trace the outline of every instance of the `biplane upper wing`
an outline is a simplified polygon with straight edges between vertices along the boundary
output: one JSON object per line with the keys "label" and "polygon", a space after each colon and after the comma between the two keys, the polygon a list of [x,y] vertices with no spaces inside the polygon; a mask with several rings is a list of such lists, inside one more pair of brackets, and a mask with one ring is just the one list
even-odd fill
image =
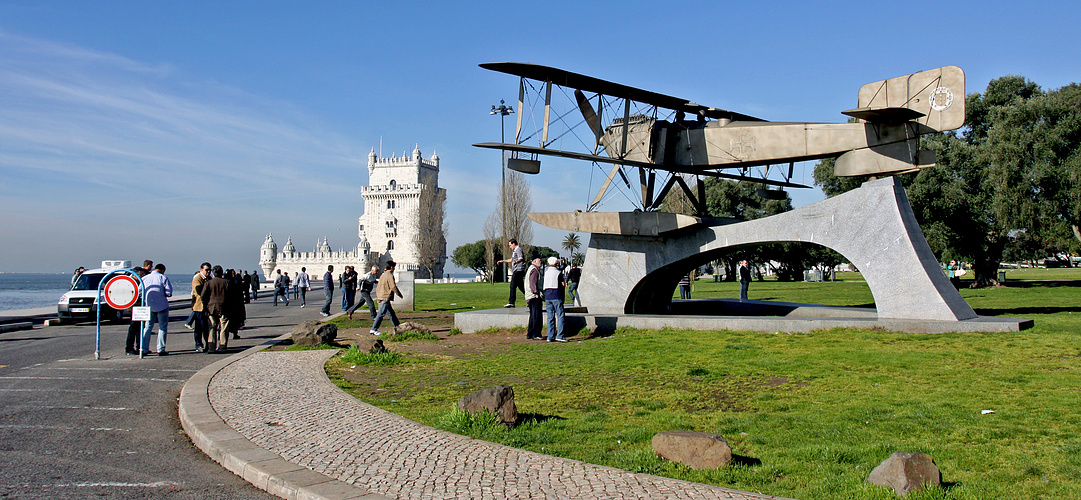
{"label": "biplane upper wing", "polygon": [[557,85],[635,101],[651,105],[715,119],[728,119],[734,121],[766,121],[760,118],[722,109],[700,105],[681,98],[666,95],[620,84],[552,67],[527,63],[504,62],[500,63],[485,63],[478,65],[485,69],[513,75],[523,78],[551,83]]}

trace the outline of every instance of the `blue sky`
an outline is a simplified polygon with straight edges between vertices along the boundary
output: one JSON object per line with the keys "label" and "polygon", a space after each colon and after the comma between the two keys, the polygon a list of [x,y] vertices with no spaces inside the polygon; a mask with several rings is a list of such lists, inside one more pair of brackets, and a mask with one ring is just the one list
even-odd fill
{"label": "blue sky", "polygon": [[[354,247],[368,152],[381,146],[384,156],[409,152],[418,144],[426,157],[438,152],[442,164],[440,182],[449,192],[449,249],[482,238],[480,223],[495,208],[500,153],[471,147],[472,143],[499,141],[499,119],[488,114],[491,104],[517,100],[516,78],[478,68],[481,62],[516,61],[549,65],[778,121],[844,122],[840,111],[854,107],[858,88],[865,83],[950,64],[966,70],[967,92],[982,91],[992,78],[1018,73],[1049,89],[1079,80],[1081,48],[1076,41],[1081,9],[1068,2],[875,2],[595,2],[584,6],[574,2],[61,2],[0,0],[0,271],[62,272],[110,258],[155,259],[177,273],[191,271],[203,260],[254,270],[263,236],[272,232],[281,246],[289,235],[302,251],[326,235],[334,248]],[[530,177],[536,212],[582,209],[599,174],[586,163],[545,160],[542,175]],[[565,233],[536,226],[536,244],[557,248]],[[822,199],[815,190],[792,193],[797,207]],[[795,179],[811,183],[810,165],[803,165]],[[615,197],[603,210],[629,209]]]}

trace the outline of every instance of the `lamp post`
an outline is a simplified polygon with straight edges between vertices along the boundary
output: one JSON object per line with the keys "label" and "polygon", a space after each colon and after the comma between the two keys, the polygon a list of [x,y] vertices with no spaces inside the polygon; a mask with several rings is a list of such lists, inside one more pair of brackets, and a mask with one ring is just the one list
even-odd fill
{"label": "lamp post", "polygon": [[[506,244],[507,238],[507,225],[505,180],[506,160],[505,150],[501,150],[501,189],[499,199],[502,208],[501,227],[502,232],[500,245]],[[501,99],[499,107],[492,105],[490,115],[499,115],[501,118],[501,143],[505,144],[505,117],[515,112],[513,108],[505,105],[505,101]]]}

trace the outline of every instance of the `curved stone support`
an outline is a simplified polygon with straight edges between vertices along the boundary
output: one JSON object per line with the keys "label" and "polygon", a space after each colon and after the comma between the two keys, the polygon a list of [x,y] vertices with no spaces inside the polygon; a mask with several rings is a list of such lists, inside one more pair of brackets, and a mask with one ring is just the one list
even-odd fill
{"label": "curved stone support", "polygon": [[652,237],[591,234],[580,290],[592,313],[656,313],[668,310],[675,285],[685,272],[734,247],[775,242],[810,242],[833,249],[858,267],[872,292],[880,319],[921,319],[955,321],[973,318],[977,316],[945,276],[915,219],[903,187],[893,176],[865,183],[859,188],[814,204],[771,217],[715,227],[703,227]]}

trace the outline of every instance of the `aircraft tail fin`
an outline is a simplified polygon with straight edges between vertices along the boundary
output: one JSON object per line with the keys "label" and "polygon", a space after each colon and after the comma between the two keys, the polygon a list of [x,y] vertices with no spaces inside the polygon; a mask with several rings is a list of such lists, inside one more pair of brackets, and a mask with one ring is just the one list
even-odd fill
{"label": "aircraft tail fin", "polygon": [[915,121],[928,128],[927,132],[953,130],[961,127],[965,120],[965,76],[963,70],[956,66],[947,66],[920,72],[862,85],[859,91],[857,109],[846,111],[845,114],[870,122],[895,121]]}

